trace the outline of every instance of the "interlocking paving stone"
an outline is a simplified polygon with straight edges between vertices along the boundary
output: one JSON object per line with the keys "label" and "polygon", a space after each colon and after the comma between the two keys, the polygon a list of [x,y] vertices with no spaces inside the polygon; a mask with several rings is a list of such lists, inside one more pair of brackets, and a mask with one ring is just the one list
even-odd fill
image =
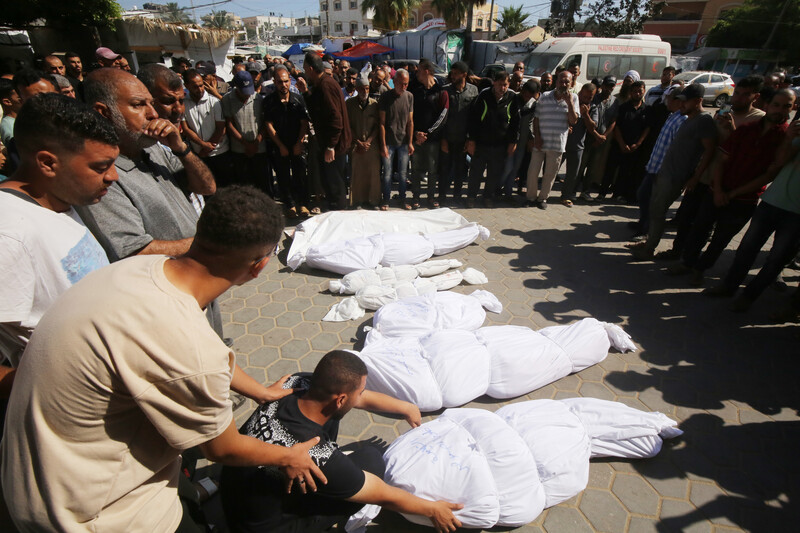
{"label": "interlocking paving stone", "polygon": [[[552,202],[548,210],[503,208],[462,210],[461,214],[490,228],[492,238],[447,255],[485,272],[491,283],[479,287],[459,286],[452,290],[466,294],[478,288],[493,291],[504,305],[502,314],[487,313],[487,325],[511,324],[534,328],[568,324],[587,316],[622,325],[640,349],[631,354],[610,353],[604,362],[518,398],[502,401],[481,397],[469,406],[493,411],[506,404],[529,400],[590,396],[612,399],[642,410],[658,410],[676,419],[686,433],[683,438],[666,442],[658,457],[644,460],[601,459],[592,462],[587,491],[541,514],[530,524],[513,531],[570,533],[583,531],[676,532],[785,531],[791,511],[796,508],[800,471],[794,444],[800,439],[796,378],[800,365],[796,353],[798,325],[774,326],[765,319],[769,311],[785,302],[789,294],[768,289],[748,314],[738,315],[727,312],[728,302],[704,298],[683,279],[663,276],[664,263],[631,263],[624,245],[630,235],[625,223],[637,214],[634,207],[607,204],[575,205],[571,210]],[[270,261],[258,279],[231,290],[219,299],[226,335],[234,339],[237,363],[250,375],[267,384],[298,370],[311,372],[324,354],[331,349],[352,349],[361,325],[369,324],[372,313],[357,321],[337,323],[320,321],[331,306],[345,297],[328,293],[328,281],[341,277],[303,266],[294,273],[286,267],[284,252]],[[353,410],[344,418],[339,439],[341,445],[376,437],[390,442],[410,428],[403,419]],[[384,511],[367,531],[374,533],[430,533],[432,528],[413,525],[395,513]],[[707,287],[726,273],[739,236],[709,273]],[[236,424],[243,424],[256,405],[245,399],[235,409]],[[792,291],[799,276],[793,270],[784,273]],[[668,228],[662,248],[666,247],[675,230]],[[423,413],[424,422],[437,414]]]}

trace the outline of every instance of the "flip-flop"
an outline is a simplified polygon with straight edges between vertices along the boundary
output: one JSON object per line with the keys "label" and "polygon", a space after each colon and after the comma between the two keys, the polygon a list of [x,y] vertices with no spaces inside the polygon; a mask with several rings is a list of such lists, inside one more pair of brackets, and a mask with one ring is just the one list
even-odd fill
{"label": "flip-flop", "polygon": [[389,206],[386,204],[384,204],[380,206],[380,210],[383,211],[387,211],[389,210]]}
{"label": "flip-flop", "polygon": [[316,215],[321,214],[321,209],[318,207],[314,207],[310,210],[310,214],[312,215]]}
{"label": "flip-flop", "polygon": [[404,204],[403,207],[404,210],[412,210],[412,205],[408,204]]}

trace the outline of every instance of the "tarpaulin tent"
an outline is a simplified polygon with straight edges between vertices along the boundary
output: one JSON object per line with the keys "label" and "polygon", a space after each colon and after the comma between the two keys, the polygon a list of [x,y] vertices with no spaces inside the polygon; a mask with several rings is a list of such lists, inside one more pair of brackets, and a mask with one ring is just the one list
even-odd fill
{"label": "tarpaulin tent", "polygon": [[310,43],[297,43],[293,45],[281,55],[285,58],[295,55],[301,55],[305,53],[307,48],[312,48],[308,51],[322,51],[323,49],[317,45]]}
{"label": "tarpaulin tent", "polygon": [[342,59],[361,60],[368,60],[373,56],[393,52],[394,49],[372,41],[363,41],[341,52],[333,53],[334,57]]}

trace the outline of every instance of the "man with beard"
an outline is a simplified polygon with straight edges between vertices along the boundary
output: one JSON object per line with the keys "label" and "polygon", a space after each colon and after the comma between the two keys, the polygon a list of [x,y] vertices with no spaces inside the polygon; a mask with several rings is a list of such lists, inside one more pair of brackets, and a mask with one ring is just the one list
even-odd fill
{"label": "man with beard", "polygon": [[367,367],[359,357],[346,351],[337,350],[327,353],[320,361],[312,374],[295,374],[283,386],[294,388],[295,392],[278,400],[265,403],[256,410],[241,430],[245,435],[270,443],[288,447],[315,437],[322,439],[310,452],[328,482],[315,494],[286,494],[286,484],[275,468],[248,468],[225,467],[222,474],[221,494],[227,521],[232,530],[244,533],[268,531],[315,533],[327,531],[338,522],[342,522],[366,504],[378,504],[391,510],[424,516],[430,519],[437,532],[455,531],[461,524],[452,512],[463,506],[443,501],[432,501],[416,497],[383,481],[384,467],[381,452],[374,446],[366,445],[348,455],[339,450],[336,441],[341,420],[352,408],[401,415],[412,428],[422,424],[417,406],[379,393],[365,390]]}
{"label": "man with beard", "polygon": [[553,89],[553,77],[551,73],[546,72],[540,76],[540,90],[542,94],[549,91]]}
{"label": "man with beard", "polygon": [[153,99],[145,86],[135,77],[119,69],[96,70],[86,77],[84,88],[87,101],[102,115],[110,120],[119,138],[120,155],[115,163],[120,180],[109,188],[109,192],[103,202],[79,209],[81,217],[103,246],[112,262],[132,255],[149,254],[180,255],[188,251],[195,232],[198,215],[187,197],[187,192],[210,195],[217,191],[213,176],[207,167],[182,139],[176,126],[168,120],[160,118],[152,105]]}
{"label": "man with beard", "polygon": [[356,79],[358,78],[359,72],[354,68],[349,68],[344,72],[343,81],[343,85],[342,90],[345,100],[357,96],[356,87]]}

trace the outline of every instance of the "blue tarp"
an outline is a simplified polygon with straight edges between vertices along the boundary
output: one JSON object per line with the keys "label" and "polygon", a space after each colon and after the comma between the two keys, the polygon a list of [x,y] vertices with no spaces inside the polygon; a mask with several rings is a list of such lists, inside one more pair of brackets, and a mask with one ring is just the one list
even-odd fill
{"label": "blue tarp", "polygon": [[288,58],[292,55],[304,54],[303,50],[307,47],[314,45],[311,43],[296,43],[291,46],[288,50],[281,54],[284,58]]}

